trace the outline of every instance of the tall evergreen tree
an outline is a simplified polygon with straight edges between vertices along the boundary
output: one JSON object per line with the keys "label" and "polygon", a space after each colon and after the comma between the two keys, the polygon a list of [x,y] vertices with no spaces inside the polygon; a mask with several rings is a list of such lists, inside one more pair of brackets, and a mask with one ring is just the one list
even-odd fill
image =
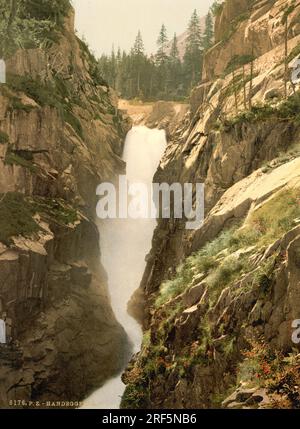
{"label": "tall evergreen tree", "polygon": [[167,30],[164,24],[163,24],[160,31],[159,36],[157,41],[158,49],[156,56],[157,61],[159,64],[163,63],[167,61],[167,47],[168,41]]}
{"label": "tall evergreen tree", "polygon": [[118,47],[116,58],[116,89],[117,91],[121,91],[122,77],[122,55],[120,47]]}
{"label": "tall evergreen tree", "polygon": [[179,55],[178,42],[176,33],[175,33],[173,38],[171,47],[169,64],[170,74],[170,80],[173,91],[175,91],[179,88],[176,87],[179,85],[181,76],[181,63]]}
{"label": "tall evergreen tree", "polygon": [[134,54],[137,55],[141,56],[144,55],[144,45],[141,33],[141,31],[139,30],[137,35],[135,41],[133,49]]}
{"label": "tall evergreen tree", "polygon": [[170,56],[173,61],[175,61],[179,60],[179,56],[178,43],[177,36],[175,32],[172,42],[172,44],[170,54]]}
{"label": "tall evergreen tree", "polygon": [[194,86],[201,78],[202,60],[202,47],[203,43],[201,29],[200,25],[200,21],[196,10],[194,10],[188,27],[188,31],[187,44],[186,51],[184,59],[187,76],[190,76],[190,88]]}
{"label": "tall evergreen tree", "polygon": [[211,12],[209,11],[206,17],[205,24],[205,30],[203,40],[203,48],[206,50],[210,48],[212,46],[214,37],[213,18]]}
{"label": "tall evergreen tree", "polygon": [[135,41],[132,51],[133,57],[133,63],[135,71],[135,75],[134,77],[136,81],[137,93],[138,96],[140,96],[141,90],[141,75],[144,62],[144,45],[140,29],[137,35]]}
{"label": "tall evergreen tree", "polygon": [[168,41],[167,30],[164,24],[163,24],[160,31],[159,36],[157,41],[158,49],[156,56],[157,72],[157,86],[162,98],[167,93],[168,83],[168,74],[169,70],[168,65],[169,58],[167,52],[167,47]]}
{"label": "tall evergreen tree", "polygon": [[120,64],[122,59],[122,56],[120,47],[118,47],[117,56],[117,63]]}
{"label": "tall evergreen tree", "polygon": [[117,70],[117,63],[114,46],[113,45],[111,56],[110,66],[110,70],[112,85],[113,88],[116,88]]}

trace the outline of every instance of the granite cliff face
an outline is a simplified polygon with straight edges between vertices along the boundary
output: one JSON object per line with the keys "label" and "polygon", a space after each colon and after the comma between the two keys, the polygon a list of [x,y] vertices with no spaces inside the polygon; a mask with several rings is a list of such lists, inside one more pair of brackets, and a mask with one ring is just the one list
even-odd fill
{"label": "granite cliff face", "polygon": [[[106,275],[101,266],[98,229],[95,223],[96,186],[104,180],[111,179],[124,169],[121,156],[124,138],[131,125],[129,120],[118,110],[116,97],[99,76],[96,63],[88,48],[74,33],[74,11],[66,1],[67,10],[60,26],[54,26],[51,43],[42,41],[36,45],[26,40],[29,49],[14,49],[6,55],[7,83],[0,85],[0,300],[0,318],[6,320],[8,343],[0,346],[0,407],[29,405],[29,401],[40,401],[40,406],[45,406],[45,401],[79,401],[122,367],[125,358],[127,343],[126,335],[112,313],[107,292]],[[21,16],[19,2],[12,2],[10,11],[1,3],[1,19],[10,13],[11,21],[21,18],[25,25],[33,16]]]}
{"label": "granite cliff face", "polygon": [[293,69],[288,69],[300,55],[300,3],[296,1],[258,1],[226,0],[219,9],[216,21],[216,45],[207,52],[204,63],[204,81],[191,93],[190,110],[172,132],[168,146],[153,182],[205,182],[205,221],[202,227],[194,231],[187,231],[182,220],[159,220],[141,286],[146,299],[148,314],[144,321],[145,335],[141,352],[134,358],[123,377],[127,385],[122,407],[181,408],[229,407],[233,408],[270,407],[299,408],[299,349],[292,337],[296,319],[300,319],[299,224],[300,168],[299,151],[300,132],[299,119],[300,109],[299,84],[291,77]]}

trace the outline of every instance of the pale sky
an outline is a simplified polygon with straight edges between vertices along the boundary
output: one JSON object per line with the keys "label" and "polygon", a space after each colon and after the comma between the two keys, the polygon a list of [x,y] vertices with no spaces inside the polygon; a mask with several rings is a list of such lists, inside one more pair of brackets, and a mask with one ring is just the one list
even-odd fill
{"label": "pale sky", "polygon": [[206,15],[209,8],[214,0],[73,0],[72,2],[76,12],[76,21],[75,25],[80,37],[83,35],[98,58],[103,53],[110,53],[113,45],[129,51],[133,44],[137,33],[139,29],[141,30],[146,50],[151,53],[156,51],[156,42],[162,23],[166,24],[170,38],[176,31],[178,35],[185,31],[189,20],[194,9],[197,9],[200,16]]}

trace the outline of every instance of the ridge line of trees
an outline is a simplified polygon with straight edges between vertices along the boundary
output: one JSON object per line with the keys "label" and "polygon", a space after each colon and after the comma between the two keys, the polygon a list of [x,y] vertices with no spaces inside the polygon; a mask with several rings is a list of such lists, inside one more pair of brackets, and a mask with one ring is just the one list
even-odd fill
{"label": "ridge line of trees", "polygon": [[160,30],[157,41],[157,52],[153,55],[146,55],[141,31],[139,30],[132,48],[129,53],[113,48],[110,55],[102,55],[98,62],[99,71],[107,83],[114,88],[125,98],[131,99],[136,98],[147,100],[184,100],[194,86],[201,81],[202,73],[203,55],[205,51],[211,47],[214,41],[213,16],[210,10],[206,17],[206,26],[202,34],[198,12],[194,10],[188,26],[187,43],[183,61],[180,57],[176,32],[169,40],[167,27],[163,24]]}

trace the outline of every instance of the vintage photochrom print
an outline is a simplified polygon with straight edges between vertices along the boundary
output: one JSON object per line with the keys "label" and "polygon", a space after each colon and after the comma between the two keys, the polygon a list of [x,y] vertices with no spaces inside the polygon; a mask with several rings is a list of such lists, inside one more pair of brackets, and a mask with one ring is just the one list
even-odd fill
{"label": "vintage photochrom print", "polygon": [[97,411],[98,424],[119,424],[134,428],[139,424],[201,424],[201,410],[221,411],[224,416],[231,410],[242,412],[269,410],[295,410],[300,408],[300,0],[0,0],[0,411],[53,412],[60,410],[79,416]]}

